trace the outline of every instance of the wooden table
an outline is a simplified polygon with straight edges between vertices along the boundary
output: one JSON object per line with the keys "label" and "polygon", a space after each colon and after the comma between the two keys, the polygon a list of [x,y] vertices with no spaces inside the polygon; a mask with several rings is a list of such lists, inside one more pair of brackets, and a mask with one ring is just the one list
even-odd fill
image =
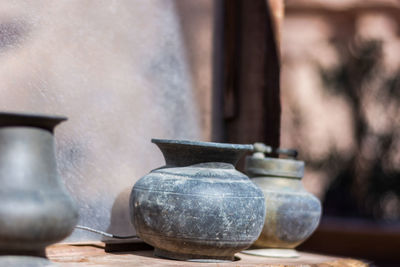
{"label": "wooden table", "polygon": [[196,263],[163,259],[152,256],[154,251],[148,250],[125,252],[120,252],[106,253],[104,250],[106,244],[99,242],[98,243],[60,244],[53,245],[47,249],[48,258],[60,266],[116,266],[120,267],[125,266],[192,266],[200,267],[205,266],[216,266],[220,267],[229,266],[242,267],[255,266],[259,267],[264,266],[322,266],[326,267],[331,266],[368,266],[367,264],[355,259],[347,259],[314,254],[300,252],[300,257],[295,259],[268,258],[248,255],[240,253],[235,255],[241,259],[230,263]]}

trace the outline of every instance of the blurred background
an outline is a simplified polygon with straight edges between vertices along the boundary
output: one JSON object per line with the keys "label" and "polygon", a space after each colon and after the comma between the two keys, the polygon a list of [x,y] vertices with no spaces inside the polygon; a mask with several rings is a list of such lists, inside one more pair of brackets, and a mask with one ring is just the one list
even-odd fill
{"label": "blurred background", "polygon": [[298,148],[302,159],[307,163],[304,185],[323,201],[324,216],[319,230],[302,248],[321,250],[331,253],[340,253],[372,259],[379,265],[400,262],[396,255],[399,250],[400,212],[400,94],[400,12],[400,1],[344,1],[286,1],[285,16],[282,28],[282,65],[281,88],[282,112],[281,145]]}
{"label": "blurred background", "polygon": [[304,181],[309,189],[324,201],[326,215],[363,218],[388,222],[400,221],[400,153],[400,114],[400,65],[399,14],[398,1],[287,1],[282,33],[282,117],[281,140],[282,146],[297,147],[302,157],[308,164],[306,177]]}
{"label": "blurred background", "polygon": [[[242,143],[264,142],[272,146],[299,149],[299,159],[306,161],[305,187],[322,200],[324,213],[321,224],[316,233],[299,249],[366,259],[380,266],[395,266],[400,260],[400,3],[394,0],[215,0],[81,1],[0,1],[0,110],[5,111],[19,111],[66,115],[70,119],[56,130],[58,167],[66,187],[78,203],[80,214],[80,224],[121,235],[135,234],[128,215],[128,197],[135,180],[164,163],[161,153],[150,142],[150,138],[193,139],[207,141]],[[96,235],[77,230],[67,241],[71,242],[100,239]]]}

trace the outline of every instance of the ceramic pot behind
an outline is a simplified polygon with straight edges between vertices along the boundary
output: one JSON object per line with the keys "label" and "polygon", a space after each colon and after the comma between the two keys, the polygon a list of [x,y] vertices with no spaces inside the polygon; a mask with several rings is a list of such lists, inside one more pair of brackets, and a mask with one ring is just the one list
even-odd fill
{"label": "ceramic pot behind", "polygon": [[265,214],[265,203],[262,191],[251,182],[247,176],[235,170],[234,165],[243,152],[253,149],[251,145],[239,145],[199,142],[166,140],[156,140],[151,141],[157,144],[163,153],[166,161],[166,166],[152,171],[137,182],[133,187],[130,204],[132,221],[140,238],[149,244],[155,247],[155,254],[162,257],[184,260],[234,260],[234,254],[248,247],[258,238],[263,225]]}
{"label": "ceramic pot behind", "polygon": [[291,159],[284,159],[264,157],[257,157],[253,155],[246,158],[246,173],[250,176],[252,181],[260,187],[264,194],[266,203],[266,217],[263,230],[259,238],[254,244],[255,247],[268,248],[278,248],[289,249],[294,248],[303,242],[314,232],[318,225],[321,215],[321,205],[319,200],[314,196],[305,190],[301,182],[304,172],[304,162]]}
{"label": "ceramic pot behind", "polygon": [[54,149],[54,143],[53,130],[55,126],[67,118],[24,114],[0,113],[0,255],[27,255],[45,257],[45,247],[66,237],[71,233],[78,219],[77,209],[61,183],[57,173]]}

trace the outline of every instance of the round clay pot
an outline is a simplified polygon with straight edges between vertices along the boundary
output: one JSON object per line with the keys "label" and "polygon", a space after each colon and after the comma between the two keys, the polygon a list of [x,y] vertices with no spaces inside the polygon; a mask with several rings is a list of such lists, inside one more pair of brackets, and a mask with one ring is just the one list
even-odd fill
{"label": "round clay pot", "polygon": [[131,218],[139,237],[149,244],[155,247],[155,252],[157,256],[181,260],[205,261],[234,260],[234,254],[250,246],[258,237],[261,231],[265,216],[265,202],[262,191],[249,180],[247,176],[234,169],[234,165],[243,153],[252,149],[252,145],[241,145],[200,142],[152,139],[152,142],[158,145],[165,157],[166,165],[152,171],[141,179],[134,185],[131,195]]}
{"label": "round clay pot", "polygon": [[321,203],[317,198],[305,190],[302,184],[301,180],[304,174],[304,162],[291,159],[260,157],[260,152],[256,155],[246,157],[246,173],[250,176],[252,181],[260,187],[264,194],[266,203],[266,217],[264,227],[260,236],[254,244],[254,247],[291,249],[296,247],[308,238],[318,226],[321,215]]}
{"label": "round clay pot", "polygon": [[[53,130],[55,126],[67,118],[37,115],[6,113],[0,113],[0,255],[16,255],[45,256],[45,247],[67,237],[73,230],[78,218],[77,210],[75,206],[61,182],[57,173],[54,149],[54,141]],[[3,257],[4,261],[10,258]]]}

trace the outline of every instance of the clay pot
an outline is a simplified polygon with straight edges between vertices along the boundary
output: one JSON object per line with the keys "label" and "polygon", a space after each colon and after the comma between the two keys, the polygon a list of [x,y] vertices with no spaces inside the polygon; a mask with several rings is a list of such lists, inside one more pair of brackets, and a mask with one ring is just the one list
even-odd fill
{"label": "clay pot", "polygon": [[319,200],[314,196],[306,191],[302,184],[301,180],[304,174],[304,162],[292,159],[271,158],[262,156],[257,152],[255,155],[246,157],[246,173],[250,176],[252,181],[260,187],[264,194],[266,203],[266,217],[264,227],[258,240],[254,243],[254,247],[291,249],[296,247],[308,238],[318,226],[321,215],[321,205]]}
{"label": "clay pot", "polygon": [[[45,247],[63,239],[71,233],[78,219],[77,209],[61,183],[57,173],[54,149],[54,141],[53,130],[55,126],[67,118],[24,114],[0,113],[0,255],[16,255],[45,256]],[[8,256],[3,259],[9,261],[13,258]]]}
{"label": "clay pot", "polygon": [[155,255],[163,257],[181,260],[205,261],[234,260],[234,254],[248,247],[258,238],[263,225],[265,214],[265,202],[262,191],[251,182],[247,176],[234,169],[234,165],[243,153],[252,149],[252,145],[241,145],[201,142],[166,140],[151,140],[161,149],[166,162],[165,166],[154,170],[142,178],[134,185],[131,195],[131,218],[139,237],[147,243],[155,247]]}

